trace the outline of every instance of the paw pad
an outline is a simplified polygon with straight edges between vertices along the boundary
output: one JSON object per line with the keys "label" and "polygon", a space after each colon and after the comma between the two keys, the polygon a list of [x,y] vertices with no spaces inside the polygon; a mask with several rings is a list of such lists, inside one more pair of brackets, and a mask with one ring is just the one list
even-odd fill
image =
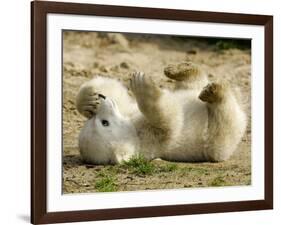
{"label": "paw pad", "polygon": [[223,99],[224,93],[224,86],[222,84],[214,83],[210,83],[212,84],[208,84],[202,91],[199,96],[199,100],[200,99],[205,102],[212,103],[219,102]]}
{"label": "paw pad", "polygon": [[168,78],[179,81],[189,80],[200,75],[201,71],[200,72],[199,66],[191,62],[182,62],[184,63],[175,64],[167,66],[164,70],[164,73]]}

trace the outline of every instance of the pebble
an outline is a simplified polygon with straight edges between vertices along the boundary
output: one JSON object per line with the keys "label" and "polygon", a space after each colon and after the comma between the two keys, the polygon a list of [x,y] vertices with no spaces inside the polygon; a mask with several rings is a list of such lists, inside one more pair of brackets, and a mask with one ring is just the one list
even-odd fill
{"label": "pebble", "polygon": [[186,52],[189,54],[197,54],[197,51],[193,49],[190,50]]}
{"label": "pebble", "polygon": [[126,62],[122,62],[120,65],[120,67],[126,69],[130,68],[129,64]]}

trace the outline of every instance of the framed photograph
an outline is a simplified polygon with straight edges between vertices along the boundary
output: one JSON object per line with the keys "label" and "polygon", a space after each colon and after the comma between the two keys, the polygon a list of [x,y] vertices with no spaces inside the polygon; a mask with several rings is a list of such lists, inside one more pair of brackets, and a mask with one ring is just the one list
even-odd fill
{"label": "framed photograph", "polygon": [[35,224],[179,215],[272,209],[273,205],[273,16],[256,15],[100,5],[36,1],[31,3],[31,56],[32,143],[31,152],[31,222]]}

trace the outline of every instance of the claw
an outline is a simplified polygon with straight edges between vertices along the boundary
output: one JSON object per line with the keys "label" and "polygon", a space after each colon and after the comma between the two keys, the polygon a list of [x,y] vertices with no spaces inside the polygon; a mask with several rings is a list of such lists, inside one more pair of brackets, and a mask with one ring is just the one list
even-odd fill
{"label": "claw", "polygon": [[98,96],[104,99],[106,99],[106,97],[104,95],[100,94],[98,94]]}

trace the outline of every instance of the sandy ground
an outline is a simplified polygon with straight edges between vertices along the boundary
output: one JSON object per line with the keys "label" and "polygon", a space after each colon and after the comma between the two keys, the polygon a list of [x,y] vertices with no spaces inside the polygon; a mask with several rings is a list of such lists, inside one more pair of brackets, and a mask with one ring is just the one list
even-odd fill
{"label": "sandy ground", "polygon": [[78,138],[79,132],[85,120],[78,112],[75,107],[75,98],[81,84],[97,74],[108,77],[116,78],[128,85],[129,76],[134,70],[143,71],[157,81],[160,87],[173,88],[174,83],[163,75],[163,68],[169,64],[190,60],[199,64],[207,71],[210,80],[228,80],[233,87],[239,87],[242,96],[241,101],[250,121],[250,113],[251,61],[251,53],[249,49],[243,50],[235,49],[219,50],[217,46],[200,39],[190,39],[177,37],[157,36],[149,36],[110,34],[106,34],[91,32],[64,32],[63,43],[63,160],[63,193],[107,191],[127,191],[153,189],[164,189],[214,186],[247,185],[251,184],[251,125],[249,121],[247,130],[239,147],[230,160],[220,163],[174,163],[156,160],[151,163],[154,169],[152,173],[139,173],[127,166],[108,166],[86,165],[80,160],[78,145]]}

